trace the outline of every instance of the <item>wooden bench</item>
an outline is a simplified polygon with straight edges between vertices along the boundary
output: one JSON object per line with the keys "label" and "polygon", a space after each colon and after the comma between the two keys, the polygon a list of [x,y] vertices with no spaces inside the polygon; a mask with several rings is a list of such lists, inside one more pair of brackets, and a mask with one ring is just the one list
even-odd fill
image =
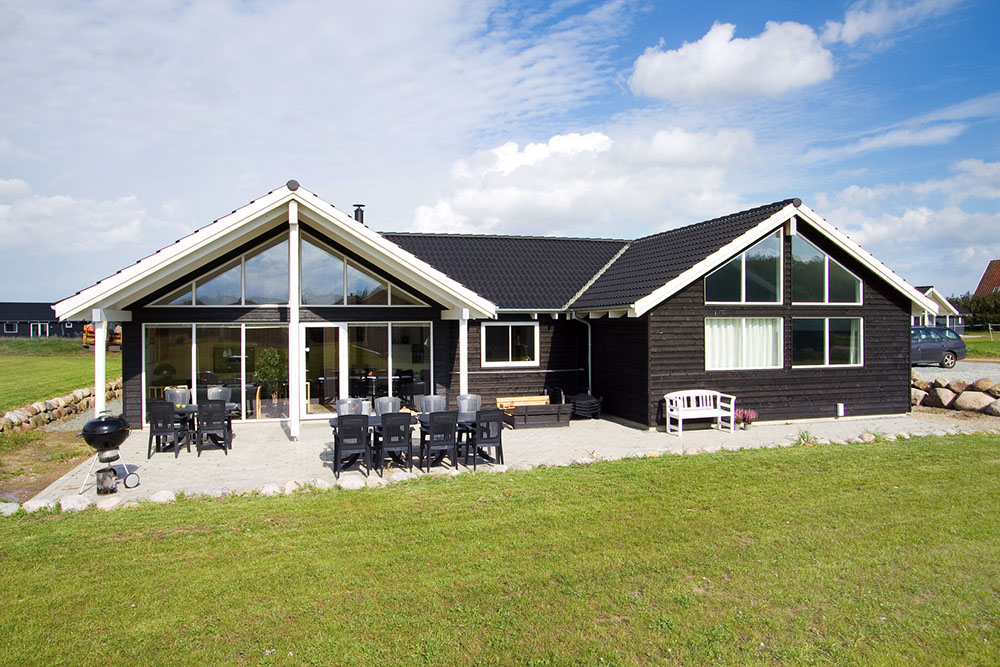
{"label": "wooden bench", "polygon": [[734,417],[736,397],[713,390],[683,390],[664,395],[666,420],[666,433],[672,433],[672,421],[678,422],[674,428],[678,436],[683,435],[683,419],[714,418],[719,429],[723,429],[723,421],[728,419],[728,425],[730,432],[734,432],[735,421]]}
{"label": "wooden bench", "polygon": [[550,404],[549,397],[544,395],[538,396],[500,397],[496,399],[497,406],[504,411],[504,423],[514,428],[553,427],[567,426],[572,416],[572,404]]}

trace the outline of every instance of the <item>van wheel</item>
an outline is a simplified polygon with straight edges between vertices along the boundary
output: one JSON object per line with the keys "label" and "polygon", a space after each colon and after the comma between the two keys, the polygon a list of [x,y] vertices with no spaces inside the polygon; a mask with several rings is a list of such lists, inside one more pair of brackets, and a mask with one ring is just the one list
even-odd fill
{"label": "van wheel", "polygon": [[943,356],[940,362],[940,366],[943,368],[947,368],[949,369],[954,367],[957,361],[957,358],[954,352],[946,351]]}

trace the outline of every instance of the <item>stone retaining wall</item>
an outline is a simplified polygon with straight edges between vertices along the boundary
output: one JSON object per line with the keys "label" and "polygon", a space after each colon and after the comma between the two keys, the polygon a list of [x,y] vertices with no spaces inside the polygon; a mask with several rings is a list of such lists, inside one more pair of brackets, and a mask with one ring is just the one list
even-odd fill
{"label": "stone retaining wall", "polygon": [[[0,420],[0,433],[35,429],[55,420],[83,412],[94,407],[94,388],[76,389],[67,395],[37,402],[5,413]],[[105,388],[107,401],[122,398],[122,377],[107,383]]]}
{"label": "stone retaining wall", "polygon": [[944,378],[937,378],[932,381],[925,380],[915,368],[911,372],[911,405],[979,412],[993,416],[1000,416],[1000,385],[989,378],[984,378],[971,382],[960,380],[949,381]]}

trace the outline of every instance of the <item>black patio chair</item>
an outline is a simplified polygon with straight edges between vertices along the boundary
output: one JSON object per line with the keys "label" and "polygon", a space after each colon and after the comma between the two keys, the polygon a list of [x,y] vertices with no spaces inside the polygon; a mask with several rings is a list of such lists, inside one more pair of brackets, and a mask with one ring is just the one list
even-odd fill
{"label": "black patio chair", "polygon": [[155,447],[156,451],[161,451],[168,438],[174,449],[176,459],[179,453],[182,444],[186,443],[188,452],[190,452],[190,435],[187,419],[177,419],[173,404],[165,401],[149,402],[148,411],[150,430],[147,459],[151,458],[154,448],[154,437],[156,442]]}
{"label": "black patio chair", "polygon": [[423,470],[426,461],[426,471],[430,470],[430,455],[436,452],[450,452],[455,468],[458,468],[458,445],[456,435],[458,412],[450,411],[429,412],[426,419],[426,427],[421,425],[420,465]]}
{"label": "black patio chair", "polygon": [[494,449],[494,461],[499,464],[503,464],[502,432],[504,427],[504,411],[497,409],[477,410],[475,427],[470,440],[466,444],[466,465],[468,465],[468,459],[471,452],[473,467],[475,471],[478,450]]}
{"label": "black patio chair", "polygon": [[[228,419],[225,400],[206,400],[198,404],[196,427],[196,448],[199,458],[207,436],[222,446],[224,452],[227,456],[231,441],[231,431]],[[215,436],[216,440],[210,437]]]}
{"label": "black patio chair", "polygon": [[411,419],[410,414],[396,412],[382,414],[382,425],[380,431],[376,432],[374,449],[378,464],[379,475],[382,476],[385,456],[395,454],[405,454],[409,471],[412,472],[412,465],[413,451],[412,442],[413,428],[410,423]]}
{"label": "black patio chair", "polygon": [[363,456],[366,469],[366,478],[372,469],[372,452],[368,426],[369,419],[368,415],[360,415],[344,414],[338,416],[336,425],[333,430],[334,438],[334,470],[335,478],[339,478],[344,458],[350,456],[354,457]]}
{"label": "black patio chair", "polygon": [[[456,397],[456,402],[459,413],[473,413],[479,411],[482,406],[482,399],[480,395],[476,394],[461,394]],[[475,426],[460,423],[458,427],[458,436],[460,443],[464,440],[467,444],[473,432]]]}

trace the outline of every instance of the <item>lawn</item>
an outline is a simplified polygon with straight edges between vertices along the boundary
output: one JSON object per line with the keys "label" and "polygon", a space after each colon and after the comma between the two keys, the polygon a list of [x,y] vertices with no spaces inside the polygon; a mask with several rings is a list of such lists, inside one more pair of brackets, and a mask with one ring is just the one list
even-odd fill
{"label": "lawn", "polygon": [[161,664],[602,663],[998,664],[1000,655],[1000,437],[982,435],[641,459],[505,474],[433,478],[360,492],[322,492],[267,498],[183,499],[175,505],[61,515],[22,515],[5,521],[0,556],[0,631],[8,664],[97,663]]}
{"label": "lawn", "polygon": [[1000,358],[1000,335],[994,335],[995,340],[990,341],[988,336],[984,334],[980,334],[982,337],[971,338],[967,337],[964,338],[967,348],[968,358]]}
{"label": "lawn", "polygon": [[[0,414],[7,411],[38,401],[64,395],[77,388],[93,386],[93,353],[83,349],[80,339],[0,339]],[[106,376],[109,380],[121,376],[121,353],[108,353]]]}

